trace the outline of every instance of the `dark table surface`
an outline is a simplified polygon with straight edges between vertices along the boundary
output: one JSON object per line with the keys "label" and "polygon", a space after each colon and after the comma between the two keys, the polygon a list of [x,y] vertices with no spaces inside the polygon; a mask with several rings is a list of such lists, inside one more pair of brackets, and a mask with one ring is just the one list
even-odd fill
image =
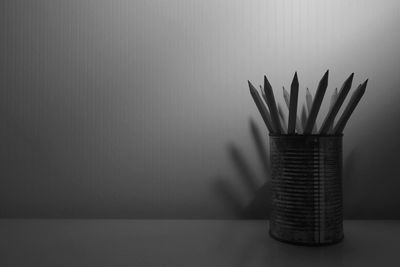
{"label": "dark table surface", "polygon": [[86,220],[46,220],[0,219],[0,266],[234,266],[400,266],[400,221],[345,221],[344,225],[345,239],[339,244],[323,247],[304,247],[287,244],[271,239],[268,234],[268,225],[267,221],[233,220]]}

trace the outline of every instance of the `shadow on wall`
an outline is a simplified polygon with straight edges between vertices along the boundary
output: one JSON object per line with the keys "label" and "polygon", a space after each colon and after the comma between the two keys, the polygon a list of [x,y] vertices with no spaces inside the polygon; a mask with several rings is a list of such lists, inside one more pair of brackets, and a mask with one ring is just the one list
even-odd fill
{"label": "shadow on wall", "polygon": [[[251,199],[250,203],[241,203],[240,199],[234,186],[228,182],[227,177],[219,176],[215,178],[214,188],[217,193],[222,199],[232,212],[232,215],[239,219],[268,219],[271,211],[271,173],[270,162],[266,145],[267,141],[262,137],[260,129],[252,119],[249,120],[251,134],[256,151],[262,167],[263,178],[263,182],[261,186],[257,186],[257,182],[256,171],[250,166],[243,153],[236,144],[229,144],[227,148],[232,165],[238,173],[238,178],[246,189],[251,195]],[[357,189],[357,181],[354,177],[354,172],[356,161],[356,150],[352,149],[349,154],[345,157],[343,167],[344,217],[347,219],[357,217],[357,212],[359,204],[363,202],[362,200],[352,197]]]}

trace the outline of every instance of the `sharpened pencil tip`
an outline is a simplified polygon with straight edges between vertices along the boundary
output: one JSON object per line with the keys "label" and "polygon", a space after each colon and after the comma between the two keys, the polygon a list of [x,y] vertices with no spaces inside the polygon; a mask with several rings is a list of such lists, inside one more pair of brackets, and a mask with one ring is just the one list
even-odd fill
{"label": "sharpened pencil tip", "polygon": [[282,89],[283,87],[283,96],[285,97],[289,97],[289,93],[288,92],[283,85]]}
{"label": "sharpened pencil tip", "polygon": [[248,84],[250,91],[251,92],[255,91],[255,89],[251,82],[248,80]]}
{"label": "sharpened pencil tip", "polygon": [[324,79],[328,79],[329,74],[329,70],[327,70],[324,75],[323,78]]}
{"label": "sharpened pencil tip", "polygon": [[272,87],[269,81],[266,76],[265,74],[264,76],[264,89],[265,91],[268,87],[268,89],[272,89]]}
{"label": "sharpened pencil tip", "polygon": [[293,86],[294,84],[298,85],[298,81],[297,72],[295,72],[292,82]]}
{"label": "sharpened pencil tip", "polygon": [[354,75],[354,73],[351,73],[348,79],[353,79]]}
{"label": "sharpened pencil tip", "polygon": [[328,83],[329,71],[330,70],[327,70],[324,75],[320,81],[321,84],[327,84]]}
{"label": "sharpened pencil tip", "polygon": [[367,86],[368,80],[367,78],[360,86],[362,89],[363,90],[365,90]]}
{"label": "sharpened pencil tip", "polygon": [[353,80],[354,74],[353,72],[346,80],[345,83],[346,86],[351,86]]}

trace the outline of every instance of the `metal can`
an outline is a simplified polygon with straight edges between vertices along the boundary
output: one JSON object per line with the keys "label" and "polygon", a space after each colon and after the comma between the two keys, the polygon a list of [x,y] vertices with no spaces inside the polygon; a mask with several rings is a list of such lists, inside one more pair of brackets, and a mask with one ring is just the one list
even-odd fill
{"label": "metal can", "polygon": [[343,239],[343,212],[342,167],[342,135],[270,135],[270,152],[272,175],[272,207],[270,219],[270,235],[277,240],[302,245],[323,245],[337,243]]}

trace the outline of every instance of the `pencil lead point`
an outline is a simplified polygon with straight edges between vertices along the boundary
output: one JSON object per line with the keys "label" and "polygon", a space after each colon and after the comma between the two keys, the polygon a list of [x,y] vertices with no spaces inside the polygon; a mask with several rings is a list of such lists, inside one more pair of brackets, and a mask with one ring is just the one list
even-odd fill
{"label": "pencil lead point", "polygon": [[353,80],[354,74],[355,73],[351,73],[349,77],[346,79],[345,83],[350,83],[351,84]]}
{"label": "pencil lead point", "polygon": [[324,75],[320,81],[320,83],[325,84],[329,83],[328,82],[329,72],[329,70],[327,70]]}
{"label": "pencil lead point", "polygon": [[271,87],[271,86],[265,74],[264,77],[264,88],[265,86],[264,90],[266,87]]}
{"label": "pencil lead point", "polygon": [[292,87],[294,85],[298,86],[298,81],[297,72],[296,72],[293,78],[292,83]]}
{"label": "pencil lead point", "polygon": [[248,80],[248,85],[251,92],[255,90],[255,89],[251,82]]}
{"label": "pencil lead point", "polygon": [[353,80],[354,74],[353,72],[346,80],[345,82],[345,86],[350,86],[350,88]]}
{"label": "pencil lead point", "polygon": [[329,75],[329,68],[325,73],[323,77],[325,79],[327,79]]}
{"label": "pencil lead point", "polygon": [[367,79],[361,84],[361,88],[362,87],[365,89],[367,87],[368,79]]}
{"label": "pencil lead point", "polygon": [[283,95],[286,96],[284,95],[288,96],[289,94],[285,87],[284,86],[282,87],[283,91]]}

